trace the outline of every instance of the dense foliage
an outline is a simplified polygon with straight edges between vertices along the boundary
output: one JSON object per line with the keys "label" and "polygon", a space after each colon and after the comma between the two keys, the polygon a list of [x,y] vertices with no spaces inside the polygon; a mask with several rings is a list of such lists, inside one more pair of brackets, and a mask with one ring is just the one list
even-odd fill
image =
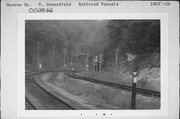
{"label": "dense foliage", "polygon": [[43,62],[47,61],[47,63],[51,61],[52,53],[53,46],[55,46],[55,57],[54,59],[56,63],[62,63],[64,55],[64,49],[67,48],[67,60],[71,60],[72,51],[74,56],[86,54],[88,50],[89,54],[89,60],[91,61],[94,56],[102,52],[104,59],[104,63],[110,62],[115,59],[115,53],[116,49],[120,49],[118,51],[119,57],[125,57],[127,53],[130,53],[138,55],[144,54],[156,51],[160,52],[160,20],[109,20],[111,21],[103,20],[71,20],[67,21],[59,20],[27,20],[25,23],[25,28],[26,32],[25,36],[26,56],[26,63],[30,64],[31,63],[35,63],[37,59],[37,42],[40,42],[40,61]]}
{"label": "dense foliage", "polygon": [[139,54],[150,52],[151,52],[160,48],[160,20],[114,20],[111,21],[110,20],[107,26],[109,33],[109,37],[111,41],[109,47],[119,48],[120,49],[119,51],[123,53],[130,52],[130,53]]}

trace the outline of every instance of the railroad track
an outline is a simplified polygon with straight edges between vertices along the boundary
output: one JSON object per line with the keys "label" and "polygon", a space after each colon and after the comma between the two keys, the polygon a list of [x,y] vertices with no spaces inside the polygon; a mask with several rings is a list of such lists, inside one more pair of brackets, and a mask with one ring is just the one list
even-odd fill
{"label": "railroad track", "polygon": [[[58,109],[68,110],[71,109],[69,110],[74,110],[75,108],[71,106],[65,102],[64,102],[50,93],[40,86],[39,85],[34,79],[34,76],[38,74],[39,76],[42,73],[52,72],[52,70],[47,70],[49,71],[43,71],[36,73],[38,72],[29,72],[27,73],[32,73],[28,78],[27,76],[26,83],[26,88],[28,88],[29,92],[31,92],[33,96],[39,99],[39,103],[40,101],[44,107],[42,107],[48,110],[49,109],[59,110]],[[39,109],[33,104],[32,103],[34,102],[29,101],[29,100],[26,96],[26,104],[30,106],[33,109]]]}
{"label": "railroad track", "polygon": [[[132,87],[130,86],[122,85],[109,82],[105,81],[103,81],[91,78],[86,77],[76,74],[72,72],[65,72],[65,74],[70,76],[74,78],[78,78],[79,79],[88,81],[93,82],[95,83],[104,85],[112,87],[121,89],[129,91],[133,90],[132,89]],[[136,92],[139,94],[143,95],[147,96],[145,95],[151,96],[160,97],[160,92],[150,90],[138,88],[136,88]]]}
{"label": "railroad track", "polygon": [[31,103],[27,97],[25,97],[26,105],[29,109],[36,110],[38,109]]}
{"label": "railroad track", "polygon": [[[26,74],[31,76],[30,78],[26,79],[27,83],[31,84],[25,87],[31,90],[30,91],[34,96],[40,99],[43,99],[43,103],[48,111],[48,109],[54,110],[59,109],[67,110],[68,109],[74,110],[76,108],[74,108],[70,105],[64,102],[53,95],[40,86],[39,85],[34,79],[34,76],[38,74],[39,75],[43,73],[53,72],[57,72],[62,71],[60,72],[65,72],[65,74],[70,76],[74,78],[77,78],[82,80],[89,81],[95,83],[104,85],[109,86],[114,88],[118,88],[123,90],[130,91],[132,90],[132,88],[131,86],[127,86],[113,83],[104,81],[102,81],[95,79],[86,77],[79,75],[76,73],[69,70],[46,70],[38,72],[34,71],[30,72],[26,72]],[[160,92],[138,88],[136,88],[136,92],[139,94],[147,96],[151,96],[160,97]],[[35,105],[29,101],[27,97],[26,98],[26,105],[31,109],[36,110],[40,109],[35,106],[37,105]]]}

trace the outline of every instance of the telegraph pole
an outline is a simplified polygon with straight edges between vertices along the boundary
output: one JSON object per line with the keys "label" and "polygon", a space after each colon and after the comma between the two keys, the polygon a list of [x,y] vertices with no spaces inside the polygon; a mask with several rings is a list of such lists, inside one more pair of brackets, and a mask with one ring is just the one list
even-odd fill
{"label": "telegraph pole", "polygon": [[89,63],[89,51],[87,49],[87,66]]}
{"label": "telegraph pole", "polygon": [[53,45],[53,49],[52,56],[52,66],[54,63],[54,53],[55,45]]}
{"label": "telegraph pole", "polygon": [[65,47],[64,54],[64,67],[66,67],[66,52],[67,52]]}
{"label": "telegraph pole", "polygon": [[37,42],[37,46],[38,44],[37,49],[37,65],[38,67],[37,66],[39,72],[39,48],[40,42]]}
{"label": "telegraph pole", "polygon": [[77,49],[76,50],[76,58],[78,64],[78,59],[79,51],[77,43],[76,45]]}
{"label": "telegraph pole", "polygon": [[100,51],[100,59],[99,63],[100,61],[99,71],[101,71],[102,63],[102,55]]}
{"label": "telegraph pole", "polygon": [[116,55],[115,68],[115,75],[117,73],[117,69],[118,61],[118,49],[116,49]]}
{"label": "telegraph pole", "polygon": [[73,51],[72,49],[71,58],[71,70],[74,71],[73,64],[72,66],[73,62]]}
{"label": "telegraph pole", "polygon": [[71,57],[71,65],[73,62],[73,52],[72,50]]}
{"label": "telegraph pole", "polygon": [[89,51],[87,49],[87,53],[86,62],[85,70],[88,71],[89,67]]}

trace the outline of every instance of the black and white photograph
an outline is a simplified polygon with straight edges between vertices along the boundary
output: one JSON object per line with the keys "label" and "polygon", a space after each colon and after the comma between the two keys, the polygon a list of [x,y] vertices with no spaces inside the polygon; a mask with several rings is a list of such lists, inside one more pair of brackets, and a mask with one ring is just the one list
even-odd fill
{"label": "black and white photograph", "polygon": [[52,0],[54,1],[46,0],[45,1],[39,0],[24,1],[16,0],[2,0],[1,3],[1,55],[0,59],[1,61],[0,104],[1,102],[0,110],[2,119],[45,119],[101,119],[137,119],[178,119],[180,106],[179,99],[179,27],[179,2],[175,1],[130,1],[108,0]]}
{"label": "black and white photograph", "polygon": [[25,106],[25,110],[148,110],[161,110],[161,28],[161,23],[160,19],[96,19],[84,20],[25,20]]}

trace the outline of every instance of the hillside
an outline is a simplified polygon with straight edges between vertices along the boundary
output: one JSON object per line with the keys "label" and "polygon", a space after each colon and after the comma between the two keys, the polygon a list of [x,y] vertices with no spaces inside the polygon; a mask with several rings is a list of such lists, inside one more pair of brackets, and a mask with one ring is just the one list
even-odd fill
{"label": "hillside", "polygon": [[[26,70],[37,70],[38,64],[42,64],[42,69],[50,69],[59,68],[66,65],[66,68],[73,68],[76,70],[82,71],[81,73],[85,75],[110,81],[118,83],[122,83],[126,85],[131,85],[131,74],[132,70],[135,65],[139,67],[139,78],[141,79],[138,84],[139,87],[145,88],[149,89],[160,90],[160,24],[160,20],[71,20],[67,21],[63,20],[27,20],[25,24],[25,48]],[[93,63],[95,56],[100,57],[101,54],[101,72],[94,72],[94,63]],[[89,68],[88,72],[84,72],[85,64],[89,64]]]}

